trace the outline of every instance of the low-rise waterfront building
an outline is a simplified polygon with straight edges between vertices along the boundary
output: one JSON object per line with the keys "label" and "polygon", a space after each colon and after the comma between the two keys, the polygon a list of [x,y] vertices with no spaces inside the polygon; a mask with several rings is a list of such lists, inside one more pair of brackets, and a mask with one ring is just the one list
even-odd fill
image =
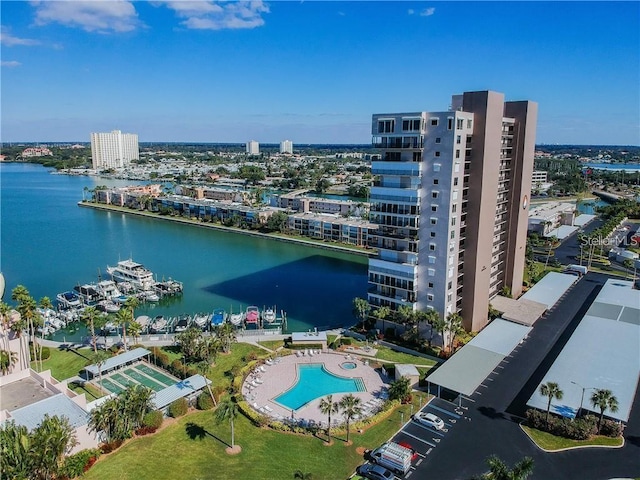
{"label": "low-rise waterfront building", "polygon": [[533,208],[529,210],[528,227],[528,231],[537,233],[543,236],[547,236],[561,225],[573,226],[576,214],[576,206],[572,203],[562,202],[564,203],[548,203],[537,205]]}
{"label": "low-rise waterfront building", "polygon": [[333,214],[346,216],[365,215],[368,211],[368,204],[360,202],[354,202],[351,200],[344,200],[330,199],[318,197],[312,197],[301,195],[300,192],[292,192],[287,194],[275,195],[271,197],[271,204],[276,207],[290,210],[301,213]]}
{"label": "low-rise waterfront building", "polygon": [[44,147],[30,147],[23,150],[21,156],[24,158],[34,157],[51,156],[53,155],[52,151],[48,148]]}
{"label": "low-rise waterfront building", "polygon": [[369,245],[369,237],[371,233],[377,229],[377,225],[357,217],[349,217],[345,218],[337,215],[308,213],[296,213],[289,216],[287,220],[287,228],[291,232],[299,235],[326,241],[336,242],[365,247]]}

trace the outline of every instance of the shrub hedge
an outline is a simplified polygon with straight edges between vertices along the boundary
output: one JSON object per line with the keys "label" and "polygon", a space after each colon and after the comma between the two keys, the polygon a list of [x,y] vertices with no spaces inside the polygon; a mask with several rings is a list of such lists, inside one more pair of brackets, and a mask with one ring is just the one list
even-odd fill
{"label": "shrub hedge", "polygon": [[180,417],[186,414],[188,410],[188,401],[184,398],[180,398],[172,402],[169,406],[169,415],[174,418]]}
{"label": "shrub hedge", "polygon": [[[533,428],[561,437],[577,440],[585,440],[598,433],[597,428],[598,417],[592,415],[587,415],[580,418],[572,419],[551,414],[547,424],[546,417],[546,412],[530,409],[526,411],[527,425]],[[602,423],[600,434],[610,437],[619,437],[622,433],[622,427],[616,422],[604,419]]]}
{"label": "shrub hedge", "polygon": [[208,392],[203,392],[198,396],[197,401],[197,408],[200,410],[209,410],[213,408],[214,404],[212,399]]}
{"label": "shrub hedge", "polygon": [[143,426],[157,429],[160,428],[164,420],[164,417],[161,411],[155,410],[145,414],[142,422]]}
{"label": "shrub hedge", "polygon": [[59,473],[59,478],[63,478],[72,479],[80,476],[90,468],[100,455],[101,453],[100,449],[86,449],[66,457]]}

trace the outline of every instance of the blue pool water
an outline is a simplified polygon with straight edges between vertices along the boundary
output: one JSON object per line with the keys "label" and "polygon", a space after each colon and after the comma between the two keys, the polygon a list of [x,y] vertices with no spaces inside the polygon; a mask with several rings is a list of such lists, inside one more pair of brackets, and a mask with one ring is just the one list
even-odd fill
{"label": "blue pool water", "polygon": [[302,365],[298,365],[298,381],[294,386],[274,399],[278,403],[291,410],[297,410],[313,400],[330,394],[341,393],[351,393],[365,391],[366,389],[361,378],[350,378],[340,377],[329,372],[325,369],[323,364],[306,364]]}

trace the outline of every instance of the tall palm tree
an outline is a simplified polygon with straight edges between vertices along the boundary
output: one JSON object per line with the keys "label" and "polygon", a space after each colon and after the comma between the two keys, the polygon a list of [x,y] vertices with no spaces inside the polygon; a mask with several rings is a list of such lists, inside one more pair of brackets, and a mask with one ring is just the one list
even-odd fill
{"label": "tall palm tree", "polygon": [[115,321],[116,325],[122,327],[122,335],[123,345],[126,352],[127,349],[127,338],[126,329],[127,325],[131,320],[131,315],[127,307],[123,307],[116,313],[115,317]]}
{"label": "tall palm tree", "polygon": [[235,448],[234,425],[234,421],[237,417],[238,413],[238,406],[232,397],[227,397],[221,401],[216,410],[216,421],[220,423],[227,420],[230,422],[231,430],[231,448]]}
{"label": "tall palm tree", "polygon": [[549,415],[551,404],[554,398],[560,400],[563,398],[563,391],[559,387],[557,383],[552,382],[548,382],[541,385],[539,389],[540,394],[545,397],[548,397],[548,401],[546,413],[546,419],[545,421],[548,426]]}
{"label": "tall palm tree", "polygon": [[449,352],[453,353],[453,347],[456,336],[461,335],[464,331],[462,324],[462,316],[456,312],[451,312],[453,313],[448,314],[445,321],[445,332],[447,333],[448,341],[448,348]]}
{"label": "tall palm tree", "polygon": [[362,329],[365,330],[365,323],[368,316],[370,310],[370,306],[367,300],[362,298],[357,297],[353,299],[353,310],[354,314],[362,323]]}
{"label": "tall palm tree", "polygon": [[9,349],[9,331],[11,330],[10,317],[11,307],[6,303],[0,300],[0,320],[2,328],[4,343],[4,348]]}
{"label": "tall palm tree", "polygon": [[89,358],[90,364],[95,364],[98,368],[99,372],[100,384],[101,389],[103,389],[102,381],[103,379],[102,371],[102,367],[107,359],[111,357],[111,354],[106,351],[100,350],[102,351],[95,351]]}
{"label": "tall palm tree", "polygon": [[0,350],[0,370],[3,376],[4,375],[10,372],[15,364],[18,360],[18,356],[16,352],[9,350]]}
{"label": "tall palm tree", "polygon": [[[40,299],[39,304],[40,308],[47,310],[53,310],[53,304],[48,296],[45,296]],[[43,350],[42,345],[44,345],[44,338],[45,330],[43,327],[41,330],[41,345],[39,349],[39,358],[38,358],[40,366],[41,372],[43,368],[42,365],[42,352]],[[44,321],[43,324],[44,327]]]}
{"label": "tall palm tree", "polygon": [[134,338],[134,342],[137,343],[140,335],[142,331],[142,326],[138,322],[134,320],[128,324],[129,332],[130,335]]}
{"label": "tall palm tree", "polygon": [[601,425],[603,420],[604,412],[608,410],[613,413],[618,412],[618,402],[617,398],[613,395],[612,391],[607,389],[596,389],[593,393],[590,400],[593,406],[600,409],[600,416],[598,422],[597,429],[598,427],[598,433],[600,433]]}
{"label": "tall palm tree", "polygon": [[347,433],[347,443],[349,443],[350,429],[350,421],[355,417],[361,414],[363,409],[361,405],[362,401],[360,398],[356,397],[352,394],[348,394],[339,402],[339,406],[346,421]]}
{"label": "tall palm tree", "polygon": [[372,314],[375,318],[381,321],[382,321],[382,330],[384,334],[385,328],[385,324],[384,322],[386,318],[390,315],[391,311],[391,309],[387,306],[381,306],[374,310]]}
{"label": "tall palm tree", "polygon": [[97,353],[97,344],[95,330],[95,322],[99,315],[98,311],[94,306],[89,306],[84,309],[81,315],[81,320],[89,327],[91,338],[91,342],[93,347],[94,353]]}
{"label": "tall palm tree", "polygon": [[206,385],[211,398],[215,407],[217,404],[215,397],[213,393],[207,376],[211,365],[208,361],[201,361],[196,364],[196,369],[205,379]]}
{"label": "tall palm tree", "polygon": [[534,463],[532,457],[525,457],[519,462],[514,465],[513,469],[509,468],[506,463],[496,456],[494,455],[487,459],[487,463],[489,467],[489,472],[477,477],[481,480],[526,480],[533,472],[533,467]]}
{"label": "tall palm tree", "polygon": [[231,344],[236,341],[236,332],[235,328],[231,323],[225,322],[218,330],[217,335],[220,340],[222,345],[222,349],[224,353],[229,353],[231,348]]}
{"label": "tall palm tree", "polygon": [[320,401],[319,408],[322,414],[328,415],[328,424],[327,429],[328,443],[331,444],[331,414],[339,412],[339,403],[333,401],[333,395],[329,395]]}
{"label": "tall palm tree", "polygon": [[431,327],[430,337],[428,341],[429,346],[431,348],[435,332],[443,334],[443,349],[444,347],[444,334],[445,322],[441,315],[434,309],[429,309],[426,313],[427,317],[427,321]]}

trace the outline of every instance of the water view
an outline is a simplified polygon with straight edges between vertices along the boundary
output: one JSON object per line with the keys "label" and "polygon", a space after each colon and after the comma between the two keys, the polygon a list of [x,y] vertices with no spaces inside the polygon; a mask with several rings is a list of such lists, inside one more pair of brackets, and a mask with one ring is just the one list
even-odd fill
{"label": "water view", "polygon": [[[0,164],[1,190],[1,249],[0,266],[7,283],[5,301],[10,302],[10,291],[18,284],[25,285],[36,299],[46,296],[55,299],[56,294],[71,289],[76,285],[107,278],[106,267],[129,257],[155,272],[158,280],[173,278],[184,283],[184,295],[139,308],[137,314],[173,316],[213,311],[214,307],[238,312],[250,305],[274,307],[286,311],[289,331],[352,324],[351,302],[354,297],[367,295],[367,261],[365,257],[327,251],[192,226],[178,225],[171,222],[79,207],[85,187],[91,189],[98,185],[129,185],[135,182],[92,177],[53,175],[49,169],[32,164]],[[68,335],[72,332],[61,330],[57,336]]]}

